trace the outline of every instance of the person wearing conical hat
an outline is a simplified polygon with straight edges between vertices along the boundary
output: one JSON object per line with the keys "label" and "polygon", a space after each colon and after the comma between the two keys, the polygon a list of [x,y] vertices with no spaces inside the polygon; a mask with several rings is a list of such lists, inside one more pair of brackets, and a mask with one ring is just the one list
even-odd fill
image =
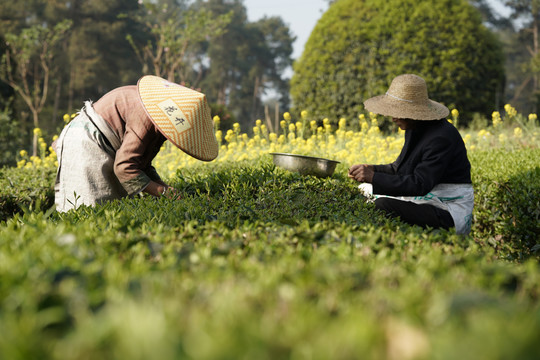
{"label": "person wearing conical hat", "polygon": [[204,94],[155,76],[148,75],[141,78],[136,85],[123,86],[110,91],[94,103],[87,101],[79,113],[63,130],[53,146],[58,157],[58,166],[55,184],[55,201],[57,211],[64,212],[82,205],[93,205],[120,198],[137,195],[142,192],[158,197],[163,196],[178,197],[176,190],[168,186],[160,177],[151,163],[166,139],[191,156],[203,161],[211,161],[218,156],[218,145],[214,133],[210,109]]}
{"label": "person wearing conical hat", "polygon": [[429,99],[426,82],[419,76],[412,74],[403,74],[394,78],[388,90],[384,95],[376,96],[365,101],[364,106],[368,111],[381,115],[391,117],[393,122],[405,131],[405,143],[398,158],[391,164],[379,165],[357,164],[350,167],[348,176],[362,183],[360,187],[374,202],[376,208],[407,223],[424,227],[449,229],[454,227],[459,235],[470,232],[474,199],[474,194],[471,179],[471,167],[464,142],[458,130],[445,119],[449,114],[449,109],[442,104]]}

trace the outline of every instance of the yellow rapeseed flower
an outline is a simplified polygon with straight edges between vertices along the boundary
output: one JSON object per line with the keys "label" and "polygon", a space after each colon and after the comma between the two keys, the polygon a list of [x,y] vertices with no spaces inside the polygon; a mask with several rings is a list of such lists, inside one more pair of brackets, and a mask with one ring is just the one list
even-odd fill
{"label": "yellow rapeseed flower", "polygon": [[494,111],[492,114],[492,124],[494,128],[496,128],[501,125],[502,121],[500,114],[498,111]]}
{"label": "yellow rapeseed flower", "polygon": [[506,112],[509,117],[513,117],[518,114],[517,113],[516,109],[509,104],[506,104],[504,107],[504,108]]}
{"label": "yellow rapeseed flower", "polygon": [[283,117],[286,121],[290,121],[291,120],[291,116],[289,112],[285,112],[283,115]]}
{"label": "yellow rapeseed flower", "polygon": [[[346,166],[356,163],[388,163],[395,160],[402,148],[404,141],[404,131],[400,129],[390,136],[381,132],[375,114],[370,118],[363,114],[358,115],[360,130],[347,130],[345,119],[339,119],[337,129],[333,129],[327,118],[319,128],[316,120],[305,120],[306,112],[300,122],[290,123],[285,120],[281,123],[283,131],[281,135],[269,132],[263,121],[256,121],[252,136],[241,133],[239,124],[233,126],[233,130],[223,131],[216,129],[216,137],[219,141],[220,151],[218,156],[214,161],[219,162],[238,161],[242,159],[257,159],[270,152],[290,152],[307,155],[327,157],[331,155],[341,160]],[[182,152],[168,142],[163,146],[154,163],[159,173],[165,177],[174,176],[176,169],[196,166],[198,161]],[[481,147],[492,146],[494,141],[502,145],[530,135],[532,141],[538,137],[538,131],[526,132],[519,128],[515,128],[512,138],[505,133],[494,136],[489,127],[477,132],[466,131],[464,140],[469,150]],[[27,153],[21,151],[17,166],[31,169],[56,167],[56,155],[50,148],[42,150],[44,140],[40,139],[40,157],[30,159]],[[499,113],[495,112],[492,116],[498,124],[503,123]],[[305,133],[304,126],[312,130]],[[220,141],[225,136],[223,145]]]}

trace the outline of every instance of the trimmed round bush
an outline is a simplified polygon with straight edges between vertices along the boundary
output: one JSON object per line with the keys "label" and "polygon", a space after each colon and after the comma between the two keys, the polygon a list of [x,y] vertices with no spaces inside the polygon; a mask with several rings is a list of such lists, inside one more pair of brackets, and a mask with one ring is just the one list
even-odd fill
{"label": "trimmed round bush", "polygon": [[362,102],[367,98],[385,93],[394,77],[404,73],[413,73],[423,77],[427,82],[430,97],[452,108],[457,108],[465,121],[475,112],[489,114],[495,109],[501,97],[504,81],[503,54],[500,44],[492,32],[482,25],[479,12],[465,0],[339,0],[332,4],[316,25],[299,60],[294,65],[294,74],[291,80],[291,94],[296,111],[307,110],[315,117],[330,117],[334,121],[340,117],[355,118],[363,108]]}

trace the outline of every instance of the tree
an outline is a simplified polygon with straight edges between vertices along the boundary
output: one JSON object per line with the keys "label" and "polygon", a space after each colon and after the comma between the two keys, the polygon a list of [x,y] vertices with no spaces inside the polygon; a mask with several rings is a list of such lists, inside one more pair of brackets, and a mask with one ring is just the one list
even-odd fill
{"label": "tree", "polygon": [[264,108],[262,104],[262,99],[268,91],[274,91],[281,95],[280,99],[285,108],[288,104],[288,80],[284,78],[285,69],[291,65],[292,44],[294,40],[287,25],[278,17],[267,17],[255,22],[248,22],[246,10],[241,1],[208,0],[197,4],[209,8],[214,14],[233,13],[233,17],[225,32],[213,41],[208,43],[208,64],[204,70],[204,75],[201,86],[212,102],[227,106],[242,126],[248,125],[258,117],[264,117]]}
{"label": "tree", "polygon": [[512,103],[517,102],[522,93],[525,89],[530,88],[528,100],[531,105],[526,109],[534,113],[538,112],[540,103],[540,86],[539,82],[540,70],[540,57],[539,38],[540,16],[540,0],[505,0],[505,5],[512,9],[511,19],[520,19],[522,26],[520,32],[520,37],[521,43],[526,50],[527,56],[520,62],[525,75],[523,80],[516,90],[512,99],[510,100]]}
{"label": "tree", "polygon": [[170,81],[175,81],[176,76],[180,77],[180,81],[185,82],[193,65],[186,61],[190,48],[202,41],[207,41],[221,35],[232,17],[230,13],[222,14],[215,16],[209,11],[203,8],[195,9],[183,9],[179,4],[174,4],[146,1],[142,10],[136,17],[137,21],[146,28],[153,38],[143,45],[137,45],[132,36],[128,35],[128,40],[132,45],[139,60],[143,65],[143,74],[152,71],[155,76],[164,76]]}
{"label": "tree", "polygon": [[[42,25],[38,25],[22,30],[20,34],[5,34],[6,44],[8,48],[2,57],[0,71],[0,78],[11,86],[22,98],[32,114],[34,128],[39,128],[39,115],[45,106],[48,94],[51,69],[54,65],[53,60],[56,54],[55,47],[61,41],[71,25],[71,21],[63,21],[50,28]],[[37,133],[34,132],[33,141],[33,156],[37,155]]]}
{"label": "tree", "polygon": [[[49,95],[40,117],[40,124],[46,136],[51,132],[55,133],[63,123],[59,114],[72,111],[81,106],[84,99],[95,99],[117,86],[133,83],[141,76],[140,67],[126,38],[126,33],[131,33],[138,38],[142,37],[141,26],[128,17],[120,19],[118,15],[122,13],[131,13],[139,9],[138,1],[128,0],[27,0],[22,2],[12,1],[0,2],[0,37],[8,33],[18,34],[25,28],[40,25],[50,28],[64,19],[73,21],[70,31],[65,34],[65,41],[61,41],[61,56],[57,56],[54,61],[56,71],[49,76]],[[24,122],[24,110],[26,106],[19,95],[10,105],[13,116]]]}
{"label": "tree", "polygon": [[296,111],[307,110],[315,116],[324,117],[330,116],[354,118],[363,108],[362,103],[367,98],[384,93],[395,76],[404,73],[415,73],[425,78],[432,98],[442,102],[451,108],[456,107],[465,117],[475,112],[488,113],[493,111],[503,92],[504,80],[503,56],[500,45],[494,36],[482,23],[478,11],[464,0],[339,0],[333,3],[317,24],[308,41],[301,57],[294,65],[294,75],[291,81],[291,93]]}
{"label": "tree", "polygon": [[[257,52],[260,64],[260,71],[255,78],[254,102],[256,94],[265,93],[270,89],[274,89],[278,95],[278,100],[282,109],[288,109],[289,105],[289,79],[284,79],[283,75],[286,69],[292,65],[291,55],[293,50],[292,44],[296,38],[292,36],[288,27],[280,17],[266,17],[253,24],[259,30],[263,46],[260,51]],[[258,111],[255,106],[252,109],[252,118],[261,116],[261,105]]]}
{"label": "tree", "polygon": [[90,1],[82,0],[48,0],[49,12],[52,22],[57,16],[73,20],[73,27],[69,34],[68,43],[64,50],[66,66],[58,77],[64,80],[65,84],[63,91],[64,106],[70,111],[81,106],[83,99],[97,99],[106,92],[116,87],[134,82],[141,76],[140,67],[133,55],[132,47],[126,40],[126,33],[135,33],[138,38],[143,30],[129,16],[120,18],[119,14],[131,14],[139,9],[138,2],[131,0],[94,0]]}
{"label": "tree", "polygon": [[470,4],[474,6],[480,13],[482,17],[483,23],[487,26],[497,31],[510,29],[514,29],[512,23],[509,18],[502,17],[495,11],[491,5],[493,0],[469,0]]}

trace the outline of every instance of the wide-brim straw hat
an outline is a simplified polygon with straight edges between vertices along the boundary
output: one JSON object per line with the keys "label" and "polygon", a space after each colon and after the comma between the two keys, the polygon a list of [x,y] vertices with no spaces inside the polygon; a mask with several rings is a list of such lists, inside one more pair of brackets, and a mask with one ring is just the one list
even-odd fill
{"label": "wide-brim straw hat", "polygon": [[141,100],[148,115],[164,136],[176,146],[189,155],[203,161],[210,161],[216,158],[218,154],[218,144],[214,132],[213,122],[210,109],[205,94],[152,75],[147,75],[138,80],[138,90]]}
{"label": "wide-brim straw hat", "polygon": [[429,99],[425,80],[419,76],[412,74],[403,74],[394,78],[386,94],[367,99],[364,103],[365,108],[369,111],[378,114],[402,119],[425,120],[436,120],[444,118],[449,115],[449,109],[441,103]]}

